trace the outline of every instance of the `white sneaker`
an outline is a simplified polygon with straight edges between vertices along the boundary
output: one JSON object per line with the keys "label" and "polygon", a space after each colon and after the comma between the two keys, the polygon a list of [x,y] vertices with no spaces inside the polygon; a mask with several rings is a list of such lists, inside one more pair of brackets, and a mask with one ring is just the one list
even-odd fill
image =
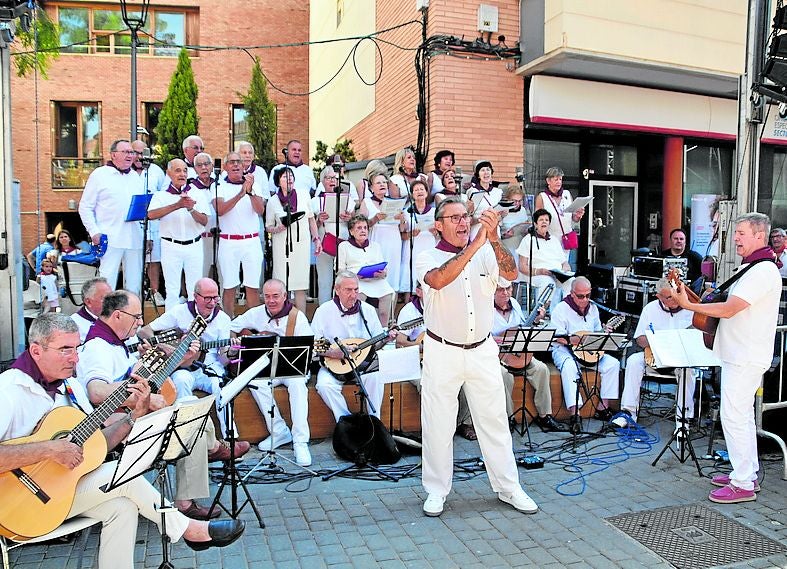
{"label": "white sneaker", "polygon": [[503,492],[499,492],[498,495],[499,500],[509,504],[522,513],[533,514],[538,511],[538,505],[520,488],[509,494]]}
{"label": "white sneaker", "polygon": [[431,517],[436,517],[442,515],[445,501],[445,497],[434,494],[429,494],[423,505],[423,510],[425,515]]}
{"label": "white sneaker", "polygon": [[277,435],[274,437],[270,436],[262,440],[258,445],[258,449],[264,452],[273,450],[288,443],[292,442],[292,434],[288,430],[285,434]]}
{"label": "white sneaker", "polygon": [[293,447],[296,465],[307,467],[312,464],[312,458],[309,451],[307,443],[293,443]]}
{"label": "white sneaker", "polygon": [[157,306],[164,306],[165,302],[164,298],[159,291],[155,291],[152,297],[153,302]]}

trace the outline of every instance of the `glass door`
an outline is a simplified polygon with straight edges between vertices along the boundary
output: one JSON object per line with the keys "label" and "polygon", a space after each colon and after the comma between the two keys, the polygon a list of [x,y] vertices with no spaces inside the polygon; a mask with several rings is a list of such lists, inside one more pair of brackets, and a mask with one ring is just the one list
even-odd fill
{"label": "glass door", "polygon": [[590,195],[594,198],[584,219],[588,240],[588,258],[590,263],[611,264],[616,267],[627,267],[631,261],[631,252],[634,248],[637,231],[637,202],[638,182],[590,181]]}

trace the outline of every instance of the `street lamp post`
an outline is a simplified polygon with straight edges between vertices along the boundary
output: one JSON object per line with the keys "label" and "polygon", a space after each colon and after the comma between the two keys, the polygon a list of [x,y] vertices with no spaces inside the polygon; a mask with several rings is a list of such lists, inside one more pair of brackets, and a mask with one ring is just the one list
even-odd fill
{"label": "street lamp post", "polygon": [[138,42],[138,33],[146,24],[150,0],[142,0],[138,11],[129,11],[127,0],[120,0],[121,6],[122,19],[131,32],[131,109],[130,136],[129,140],[132,142],[137,139],[137,128],[138,124],[137,115],[137,61],[136,61]]}

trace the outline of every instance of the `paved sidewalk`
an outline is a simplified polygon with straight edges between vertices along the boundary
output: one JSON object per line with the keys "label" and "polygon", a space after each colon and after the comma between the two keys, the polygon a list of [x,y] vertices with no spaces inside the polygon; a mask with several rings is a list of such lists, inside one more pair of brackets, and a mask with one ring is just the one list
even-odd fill
{"label": "paved sidewalk", "polygon": [[[484,473],[474,474],[457,469],[453,491],[440,518],[425,518],[420,508],[425,497],[419,474],[398,481],[310,478],[287,483],[250,484],[249,488],[264,517],[265,529],[260,529],[248,505],[241,514],[248,524],[244,537],[230,547],[196,553],[181,543],[172,546],[175,567],[204,569],[262,567],[319,569],[324,568],[486,568],[502,567],[573,568],[665,568],[673,566],[612,526],[605,517],[667,506],[703,503],[787,546],[787,482],[781,480],[781,460],[775,455],[764,456],[760,492],[757,502],[721,506],[708,502],[709,480],[700,478],[690,460],[682,465],[668,452],[655,467],[650,466],[672,431],[673,421],[650,417],[643,420],[647,431],[638,442],[612,435],[580,447],[577,452],[549,450],[570,437],[543,434],[536,428],[531,430],[533,442],[543,447],[535,452],[550,459],[542,470],[519,470],[524,487],[542,509],[535,515],[522,515],[495,498]],[[13,567],[19,569],[76,567],[74,558],[67,562],[72,544],[52,546],[26,546],[12,553]],[[158,567],[162,560],[158,531],[144,520],[138,532],[137,567]],[[316,469],[330,469],[342,465],[335,457],[329,440],[311,446]],[[479,455],[478,445],[455,437],[456,457],[472,466]],[[787,555],[741,563],[730,567],[787,567]],[[89,567],[95,557],[98,536],[94,530],[88,545]],[[708,437],[694,441],[698,455],[705,455]],[[706,475],[715,471],[712,460],[699,460]],[[261,453],[254,452],[243,463],[247,469]],[[598,431],[600,423],[588,420],[586,427]],[[522,449],[523,439],[515,434],[515,448]],[[295,473],[301,470],[282,461],[288,472]],[[401,463],[417,463],[415,457],[405,457]],[[282,454],[291,458],[292,451],[284,447]],[[230,504],[227,492],[221,502]],[[717,441],[715,448],[723,448],[723,441]]]}

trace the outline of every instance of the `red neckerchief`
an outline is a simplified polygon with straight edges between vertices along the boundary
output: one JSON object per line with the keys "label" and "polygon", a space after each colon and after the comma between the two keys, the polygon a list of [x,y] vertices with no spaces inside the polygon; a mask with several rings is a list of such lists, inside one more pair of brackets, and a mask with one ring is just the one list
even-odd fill
{"label": "red neckerchief", "polygon": [[[192,316],[197,317],[198,313],[196,308],[195,301],[187,301],[187,307]],[[220,311],[220,308],[217,304],[209,317],[205,318],[206,322],[211,322],[217,315]]]}
{"label": "red neckerchief", "polygon": [[431,210],[432,204],[431,204],[427,202],[423,211],[418,211],[417,205],[414,202],[411,207],[414,213],[419,215],[423,215],[427,213]]}
{"label": "red neckerchief", "polygon": [[176,188],[172,182],[166,190],[168,193],[176,195],[180,195],[185,191],[187,186],[185,185],[180,189]]}
{"label": "red neckerchief", "polygon": [[64,379],[57,380],[53,382],[48,382],[44,377],[36,363],[30,354],[28,350],[25,350],[10,367],[21,371],[30,377],[36,383],[40,385],[53,400],[64,381]]}
{"label": "red neckerchief", "polygon": [[414,296],[411,301],[413,305],[418,311],[422,315],[424,311],[421,298],[417,296]]}
{"label": "red neckerchief", "polygon": [[244,174],[252,174],[255,172],[256,168],[256,164],[252,163],[247,170],[244,170]]}
{"label": "red neckerchief", "polygon": [[145,170],[145,167],[143,166],[136,167],[136,162],[133,162],[131,166],[131,170],[132,169],[136,172],[141,172]]}
{"label": "red neckerchief", "polygon": [[564,190],[561,186],[561,189],[556,193],[551,192],[548,188],[544,192],[549,196],[553,198],[558,198],[558,199],[562,198],[562,195]]}
{"label": "red neckerchief", "polygon": [[569,305],[573,311],[584,319],[586,319],[586,317],[589,312],[591,306],[590,303],[585,307],[584,311],[580,309],[571,295],[563,297],[563,301]]}
{"label": "red neckerchief", "polygon": [[743,258],[742,263],[750,263],[754,261],[763,260],[770,260],[776,263],[777,267],[781,268],[782,264],[777,258],[775,251],[769,246],[765,246],[753,252],[748,256]]}
{"label": "red neckerchief", "polygon": [[507,317],[507,315],[511,312],[513,308],[510,298],[507,302],[507,307],[499,307],[496,303],[495,305],[495,309],[502,313],[503,315]]}
{"label": "red neckerchief", "polygon": [[[211,184],[207,185],[205,185],[199,178],[195,178],[190,181],[190,182],[195,188],[202,189],[209,189],[211,185]],[[212,179],[211,182],[212,183]]]}
{"label": "red neckerchief", "polygon": [[85,339],[85,343],[86,343],[94,338],[101,338],[111,345],[120,346],[124,349],[126,355],[128,356],[129,352],[127,347],[123,341],[116,334],[107,323],[100,319],[96,319],[91,326]]}
{"label": "red neckerchief", "polygon": [[338,295],[334,295],[333,300],[340,312],[342,317],[353,315],[359,313],[361,309],[361,305],[360,300],[356,300],[353,306],[345,310],[342,305],[339,299]]}
{"label": "red neckerchief", "polygon": [[127,174],[131,171],[130,167],[126,169],[122,169],[117,166],[110,160],[108,161],[107,161],[106,165],[111,167],[115,169],[119,172],[123,174]]}
{"label": "red neckerchief", "polygon": [[441,238],[436,247],[437,249],[442,251],[454,253],[458,253],[462,251],[465,247],[458,247],[453,245]]}
{"label": "red neckerchief", "polygon": [[295,213],[297,210],[297,194],[294,188],[289,192],[285,195],[282,189],[280,187],[276,194],[283,208],[291,213]]}
{"label": "red neckerchief", "polygon": [[551,237],[548,231],[546,232],[545,236],[542,237],[538,232],[539,231],[534,231],[534,233],[537,239],[549,240]]}
{"label": "red neckerchief", "polygon": [[372,195],[371,198],[371,200],[378,204],[381,204],[383,200],[382,199],[378,199],[376,196]]}
{"label": "red neckerchief", "polygon": [[664,305],[661,301],[657,299],[658,301],[659,306],[663,311],[668,313],[671,315],[673,315],[681,311],[683,308],[679,306],[673,309],[668,308],[664,306]]}
{"label": "red neckerchief", "polygon": [[265,310],[269,318],[269,323],[274,320],[278,320],[288,315],[293,308],[293,304],[288,300],[286,300],[281,310],[272,316],[266,305]]}
{"label": "red neckerchief", "polygon": [[361,249],[365,251],[366,249],[369,245],[369,239],[367,238],[364,242],[360,243],[353,237],[351,237],[346,241],[349,243],[353,246],[357,248]]}

